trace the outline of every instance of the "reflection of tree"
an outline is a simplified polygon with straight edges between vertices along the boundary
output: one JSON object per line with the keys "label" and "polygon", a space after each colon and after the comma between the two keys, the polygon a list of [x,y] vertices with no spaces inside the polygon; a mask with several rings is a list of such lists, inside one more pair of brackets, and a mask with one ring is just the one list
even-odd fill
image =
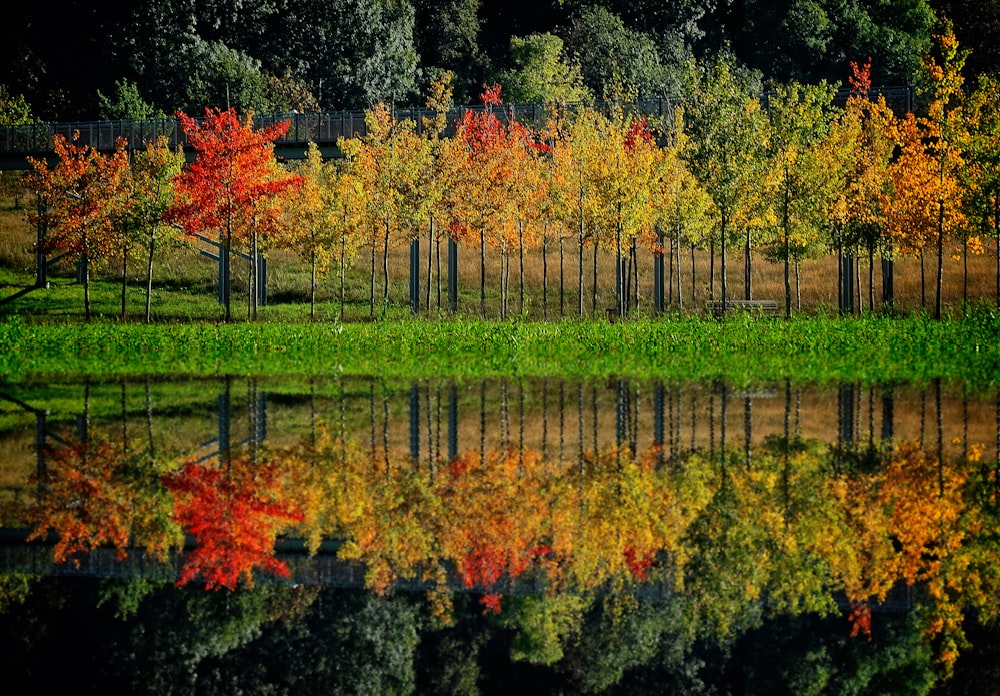
{"label": "reflection of tree", "polygon": [[274,540],[289,524],[301,521],[302,517],[288,497],[282,468],[274,462],[256,464],[248,457],[234,457],[222,463],[188,461],[182,469],[165,477],[163,482],[174,495],[174,517],[187,533],[194,536],[197,546],[185,557],[178,582],[182,585],[200,577],[209,589],[226,588],[233,590],[241,579],[252,585],[252,571],[258,569],[288,577],[288,567],[274,556]]}
{"label": "reflection of tree", "polygon": [[120,433],[117,438],[89,429],[83,438],[63,441],[44,450],[46,470],[38,475],[40,493],[37,502],[28,514],[33,528],[29,540],[42,538],[51,531],[57,535],[53,559],[59,564],[70,559],[78,566],[80,560],[73,555],[109,545],[115,548],[119,558],[124,558],[129,545],[144,547],[152,555],[161,557],[176,540],[176,531],[169,519],[168,502],[147,457],[143,453],[130,451]]}

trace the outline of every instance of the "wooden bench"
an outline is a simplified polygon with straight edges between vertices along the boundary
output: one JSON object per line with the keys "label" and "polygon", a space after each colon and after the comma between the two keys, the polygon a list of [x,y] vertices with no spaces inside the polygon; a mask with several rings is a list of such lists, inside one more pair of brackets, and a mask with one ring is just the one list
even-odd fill
{"label": "wooden bench", "polygon": [[[752,314],[766,316],[777,316],[779,312],[779,308],[777,302],[773,300],[745,300],[727,299],[726,304],[727,311],[738,310],[748,312]],[[712,315],[718,317],[723,315],[723,303],[719,300],[708,301],[708,308]]]}

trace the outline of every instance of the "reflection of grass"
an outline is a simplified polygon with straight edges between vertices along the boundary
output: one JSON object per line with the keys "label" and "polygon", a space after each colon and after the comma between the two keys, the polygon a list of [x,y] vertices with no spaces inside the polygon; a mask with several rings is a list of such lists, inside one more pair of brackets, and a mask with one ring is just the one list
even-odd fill
{"label": "reflection of grass", "polygon": [[459,378],[497,375],[591,377],[656,377],[677,381],[723,379],[740,386],[789,378],[797,382],[920,382],[938,378],[983,388],[997,384],[1000,373],[995,336],[1000,332],[1000,315],[983,311],[966,320],[936,322],[920,318],[903,319],[871,318],[849,320],[821,317],[789,321],[736,318],[726,322],[697,319],[665,321],[526,323],[403,320],[360,324],[296,323],[137,325],[108,324],[45,326],[12,319],[0,324],[0,377],[14,379],[50,375],[132,376],[181,374],[198,375],[381,375],[389,377],[455,376]]}

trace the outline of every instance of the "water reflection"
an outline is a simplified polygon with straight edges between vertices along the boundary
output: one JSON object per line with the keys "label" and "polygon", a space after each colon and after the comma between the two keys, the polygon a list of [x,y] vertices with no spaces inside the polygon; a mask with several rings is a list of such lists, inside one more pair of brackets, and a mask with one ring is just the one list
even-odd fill
{"label": "water reflection", "polygon": [[692,634],[730,641],[760,626],[763,617],[846,616],[843,633],[866,641],[892,612],[903,611],[946,670],[965,646],[965,616],[995,618],[1000,587],[997,449],[1000,445],[1000,400],[948,395],[940,384],[807,390],[785,384],[749,392],[722,385],[686,386],[619,380],[596,384],[561,380],[387,383],[368,379],[288,384],[229,378],[215,382],[82,384],[6,393],[1,448],[7,455],[3,509],[6,574],[74,574],[153,579],[230,590],[260,585],[364,587],[384,597],[403,587],[424,591],[430,616],[446,626],[470,597],[481,611],[513,625],[526,642],[519,649],[532,660],[555,662],[596,605],[627,615],[645,602],[667,602]]}

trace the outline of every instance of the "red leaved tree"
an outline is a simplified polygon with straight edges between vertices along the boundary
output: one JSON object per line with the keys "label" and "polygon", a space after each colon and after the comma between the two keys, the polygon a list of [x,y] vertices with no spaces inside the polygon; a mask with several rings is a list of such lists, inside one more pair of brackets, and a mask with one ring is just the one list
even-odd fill
{"label": "red leaved tree", "polygon": [[195,159],[175,179],[175,204],[167,211],[167,219],[191,234],[206,233],[218,235],[220,258],[223,268],[223,297],[226,321],[231,320],[230,254],[234,244],[246,248],[250,258],[250,293],[248,319],[256,316],[259,275],[257,265],[260,237],[272,235],[282,223],[278,207],[285,192],[301,184],[302,177],[290,174],[277,164],[272,143],[287,131],[290,122],[284,121],[262,129],[254,129],[251,117],[240,120],[233,108],[227,111],[207,109],[205,119],[200,122],[182,113],[177,114],[187,141],[195,151]]}

